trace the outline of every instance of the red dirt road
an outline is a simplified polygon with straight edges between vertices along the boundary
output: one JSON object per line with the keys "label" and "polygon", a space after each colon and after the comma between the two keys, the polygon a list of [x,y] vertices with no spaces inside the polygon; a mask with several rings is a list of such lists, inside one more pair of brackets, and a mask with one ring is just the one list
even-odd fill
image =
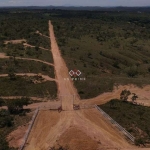
{"label": "red dirt road", "polygon": [[[39,74],[31,73],[16,73],[17,76],[37,76]],[[48,77],[50,76],[40,74],[41,77],[47,81],[57,81],[55,79]],[[0,74],[0,77],[7,77],[9,75],[7,74]]]}
{"label": "red dirt road", "polygon": [[[78,91],[74,88],[73,83],[70,78],[68,68],[67,68],[65,63],[60,53],[60,51],[55,38],[53,27],[50,21],[49,22],[49,28],[51,44],[51,49],[53,57],[54,62],[55,74],[56,78],[58,82],[58,92],[59,90],[58,96],[61,96],[62,102],[62,106],[63,110],[73,110],[73,95],[78,95],[77,92]],[[69,78],[70,80],[68,81],[64,80],[64,78]],[[78,97],[79,97],[80,96],[76,97],[77,99],[75,100],[79,100]]]}
{"label": "red dirt road", "polygon": [[[55,66],[53,64],[48,62],[37,59],[30,58],[16,57],[15,58],[15,59],[26,60],[40,62],[51,66]],[[11,56],[6,56],[6,54],[4,53],[0,53],[0,58],[3,59],[9,59],[10,57]]]}

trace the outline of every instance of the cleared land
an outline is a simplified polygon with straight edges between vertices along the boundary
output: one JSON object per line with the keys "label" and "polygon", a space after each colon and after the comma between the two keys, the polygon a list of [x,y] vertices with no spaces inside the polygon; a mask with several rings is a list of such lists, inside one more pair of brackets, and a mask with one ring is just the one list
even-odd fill
{"label": "cleared land", "polygon": [[[88,136],[87,142],[99,142],[100,140],[100,145],[98,146],[111,148],[111,147],[115,148],[120,147],[120,148],[127,147],[132,147],[113,127],[112,128],[110,124],[103,120],[98,111],[94,109],[89,110],[91,111],[87,110],[63,112],[59,113],[56,110],[55,112],[49,111],[40,111],[30,135],[25,149],[30,150],[34,149],[37,150],[45,149],[45,150],[51,147],[55,144],[57,145],[59,142],[57,143],[58,140],[64,140],[66,139],[60,137],[64,137],[66,133],[67,132],[72,128],[76,129],[77,130],[81,130],[80,134],[82,135],[82,131],[83,133],[83,138],[85,134],[87,136]],[[72,140],[75,140],[76,138],[73,133],[70,132],[70,136]],[[67,142],[63,145],[69,145],[69,141],[64,141]],[[93,116],[97,118],[94,120]],[[81,140],[85,140],[87,139],[82,139],[80,136]],[[58,118],[59,115],[59,120]],[[48,119],[45,118],[50,118]]]}

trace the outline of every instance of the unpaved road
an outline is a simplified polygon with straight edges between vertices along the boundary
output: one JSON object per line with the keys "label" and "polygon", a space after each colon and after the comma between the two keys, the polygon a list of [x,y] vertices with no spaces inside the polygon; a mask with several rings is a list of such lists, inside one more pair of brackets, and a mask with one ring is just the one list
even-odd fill
{"label": "unpaved road", "polygon": [[36,33],[44,37],[49,38],[50,38],[50,37],[43,34],[38,31],[36,31]]}
{"label": "unpaved road", "polygon": [[[49,28],[51,44],[51,49],[53,57],[54,62],[55,74],[56,78],[58,82],[57,81],[58,91],[58,96],[61,96],[62,102],[62,106],[64,110],[73,110],[73,95],[76,95],[76,100],[79,100],[79,97],[76,89],[74,88],[73,83],[70,78],[68,68],[67,68],[65,63],[62,57],[58,46],[55,37],[53,27],[50,21],[49,22]],[[68,81],[64,80],[64,78],[69,78],[70,80]]]}
{"label": "unpaved road", "polygon": [[[44,61],[38,59],[28,58],[19,57],[15,57],[15,59],[26,60],[39,62],[52,66],[54,66],[54,64]],[[6,56],[6,54],[4,53],[0,53],[0,59],[9,59],[11,57],[13,56]]]}
{"label": "unpaved road", "polygon": [[[24,42],[23,45],[26,47],[36,47],[27,43],[26,39],[19,39],[21,40],[16,40],[4,41],[4,44],[12,43],[13,44],[18,44]],[[48,51],[50,50],[42,47],[38,47],[43,50],[48,50]],[[39,34],[42,36],[43,36],[45,35]],[[47,36],[45,36],[45,37],[46,37]],[[48,38],[49,38],[49,37],[48,36]]]}
{"label": "unpaved road", "polygon": [[[82,139],[80,140],[85,140],[87,143],[95,141],[94,143],[100,142],[100,145],[96,145],[99,147],[104,148],[106,147],[111,148],[124,148],[124,147],[128,148],[132,148],[133,146],[129,144],[128,143],[121,134],[118,133],[109,123],[102,119],[103,118],[100,114],[96,109],[84,109],[86,110],[70,111],[64,111],[60,113],[56,111],[40,111],[30,135],[27,142],[25,150],[46,150],[55,145],[59,144],[58,140],[63,141],[64,141],[66,145],[70,145],[70,146],[70,150],[74,149],[70,144],[70,140],[75,142],[75,141],[79,137],[75,137],[73,133],[67,134],[70,138],[68,141],[65,138],[65,134],[72,128],[82,131],[78,134],[82,136],[82,132],[87,138],[88,139]],[[82,143],[78,144],[80,145],[77,145],[79,148]],[[90,148],[86,150],[91,150],[91,146]]]}
{"label": "unpaved road", "polygon": [[[62,108],[67,111],[63,111],[60,114],[56,111],[40,111],[40,112],[35,122],[30,135],[29,136],[25,149],[26,150],[47,150],[51,147],[58,144],[64,143],[70,146],[70,150],[75,150],[70,143],[71,140],[73,144],[80,148],[84,145],[78,143],[77,138],[78,138],[87,143],[91,143],[86,150],[91,150],[94,143],[96,148],[105,150],[106,149],[113,150],[119,148],[134,148],[134,146],[130,145],[126,140],[110,123],[105,120],[98,110],[94,108],[90,109],[85,109],[74,111],[73,108],[72,99],[69,95],[78,95],[73,85],[72,80],[65,81],[64,78],[70,78],[68,74],[68,70],[64,61],[62,58],[55,38],[52,24],[49,21],[49,27],[51,43],[51,50],[53,55],[55,71],[55,75],[57,80],[58,91],[58,95],[67,95],[62,100]],[[76,101],[80,102],[79,96],[76,100]],[[78,135],[81,137],[75,137]],[[76,131],[78,133],[76,136]],[[68,142],[68,137],[70,137]],[[87,138],[83,140],[82,138]],[[78,146],[75,144],[79,144]],[[111,94],[110,97],[111,99]],[[85,149],[80,149],[83,150]]]}
{"label": "unpaved road", "polygon": [[17,40],[13,40],[5,41],[4,44],[12,43],[13,44],[18,44],[24,42],[26,42],[26,39],[19,39]]}
{"label": "unpaved road", "polygon": [[[32,109],[33,110],[37,108],[38,106],[40,109],[41,110],[46,110],[47,108],[50,109],[57,108],[61,106],[61,102],[59,101],[50,101],[44,102],[45,101],[31,104],[28,105],[23,107],[25,109]],[[0,106],[0,109],[7,109],[7,107],[6,106],[2,106],[1,108]]]}
{"label": "unpaved road", "polygon": [[[92,105],[95,104],[100,105],[105,103],[111,100],[112,99],[118,99],[120,98],[120,94],[122,90],[126,90],[124,89],[130,90],[131,93],[136,93],[137,97],[138,95],[137,102],[138,103],[144,103],[145,106],[150,106],[150,85],[145,86],[142,88],[136,86],[131,84],[132,85],[122,85],[118,86],[118,88],[115,87],[113,91],[111,92],[107,92],[100,95],[94,98],[88,99],[82,99],[84,100],[80,101],[80,104]],[[131,101],[132,94],[128,97],[128,101]]]}
{"label": "unpaved road", "polygon": [[[36,47],[27,43],[22,44],[26,47]],[[49,51],[50,50],[42,47],[38,47],[43,50]]]}
{"label": "unpaved road", "polygon": [[[39,101],[45,101],[52,100],[47,97],[42,98],[38,97],[28,97],[32,100]],[[12,99],[12,100],[17,98],[21,98],[25,96],[0,96],[0,98],[5,99]]]}
{"label": "unpaved road", "polygon": [[[32,76],[37,76],[37,74],[33,73],[15,73],[15,75],[20,76],[31,76],[34,77]],[[47,81],[55,81],[57,80],[49,77],[50,76],[40,74],[41,77]],[[0,74],[0,77],[7,77],[9,75],[7,74]]]}

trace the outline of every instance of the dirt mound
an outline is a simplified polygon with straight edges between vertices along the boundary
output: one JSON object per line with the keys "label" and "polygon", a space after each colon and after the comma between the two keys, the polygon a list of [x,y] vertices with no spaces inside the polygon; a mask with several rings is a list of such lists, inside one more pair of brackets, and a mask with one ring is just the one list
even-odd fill
{"label": "dirt mound", "polygon": [[[60,146],[66,147],[66,145],[69,149],[70,150],[96,150],[98,147],[98,142],[94,141],[91,137],[88,136],[78,128],[76,127],[71,127],[63,134],[62,134],[60,138],[57,142],[56,146],[55,146],[57,149],[57,145],[62,145]],[[100,145],[100,142],[99,143]]]}

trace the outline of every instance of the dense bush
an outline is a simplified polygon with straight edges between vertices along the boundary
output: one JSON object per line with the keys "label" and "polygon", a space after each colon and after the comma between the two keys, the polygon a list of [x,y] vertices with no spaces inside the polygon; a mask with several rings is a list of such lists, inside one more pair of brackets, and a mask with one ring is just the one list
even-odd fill
{"label": "dense bush", "polygon": [[150,122],[148,121],[150,118],[150,108],[138,105],[133,104],[130,102],[126,102],[122,101],[115,99],[117,100],[112,100],[109,102],[105,104],[98,106],[101,108],[110,116],[123,127],[135,137],[135,144],[139,146],[142,145],[146,146],[150,141],[150,128],[149,130]]}
{"label": "dense bush", "polygon": [[12,126],[13,122],[12,123],[13,119],[10,115],[9,112],[10,111],[4,110],[6,109],[1,109],[0,112],[0,128],[4,128],[5,126],[8,127]]}

